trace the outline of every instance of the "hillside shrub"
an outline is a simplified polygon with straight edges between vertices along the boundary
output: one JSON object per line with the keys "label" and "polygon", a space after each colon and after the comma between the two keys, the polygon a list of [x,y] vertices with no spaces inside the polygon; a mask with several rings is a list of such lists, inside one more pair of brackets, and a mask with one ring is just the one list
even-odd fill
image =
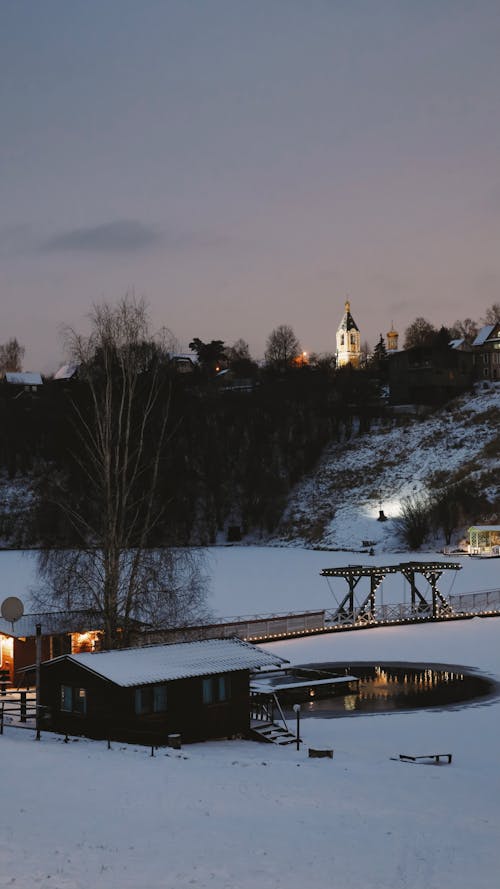
{"label": "hillside shrub", "polygon": [[407,544],[410,549],[419,549],[430,532],[432,523],[432,500],[427,494],[408,497],[403,500],[401,513],[397,520],[398,533],[403,542]]}

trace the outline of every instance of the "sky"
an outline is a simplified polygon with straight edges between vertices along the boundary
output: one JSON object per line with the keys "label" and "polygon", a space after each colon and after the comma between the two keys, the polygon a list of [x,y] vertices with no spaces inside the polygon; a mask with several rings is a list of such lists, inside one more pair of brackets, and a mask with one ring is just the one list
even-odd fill
{"label": "sky", "polygon": [[14,336],[26,347],[24,370],[52,371],[64,360],[63,326],[86,332],[91,304],[115,301],[132,291],[148,301],[153,331],[168,326],[184,350],[192,338],[247,341],[255,359],[263,356],[267,336],[278,324],[291,324],[305,351],[331,352],[347,295],[362,338],[372,344],[393,325],[401,332],[420,314],[438,326],[467,316],[477,319],[500,297],[500,10],[499,0],[311,0],[43,0],[3,0],[0,5],[0,343]]}

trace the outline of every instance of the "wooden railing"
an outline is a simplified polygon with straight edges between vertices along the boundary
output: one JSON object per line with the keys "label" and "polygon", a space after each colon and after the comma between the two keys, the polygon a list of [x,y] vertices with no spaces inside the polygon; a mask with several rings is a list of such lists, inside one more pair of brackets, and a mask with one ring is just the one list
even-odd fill
{"label": "wooden railing", "polygon": [[[4,725],[7,723],[17,727],[33,727],[36,715],[36,700],[34,692],[20,691],[8,691],[0,697],[0,734],[3,734]],[[30,720],[31,726],[26,725]]]}

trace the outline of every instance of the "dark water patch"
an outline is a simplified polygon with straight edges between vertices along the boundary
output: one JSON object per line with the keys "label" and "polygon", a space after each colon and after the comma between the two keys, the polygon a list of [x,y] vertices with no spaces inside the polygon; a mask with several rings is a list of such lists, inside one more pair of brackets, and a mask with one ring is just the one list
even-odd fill
{"label": "dark water patch", "polygon": [[[329,670],[340,675],[350,675],[359,678],[358,686],[347,693],[328,697],[319,697],[313,690],[307,702],[301,704],[301,716],[329,718],[351,715],[414,710],[432,708],[455,708],[478,702],[487,703],[500,696],[500,684],[476,672],[473,668],[456,665],[393,662],[324,662],[301,665],[301,668]],[[287,703],[285,713],[291,716],[293,712]]]}

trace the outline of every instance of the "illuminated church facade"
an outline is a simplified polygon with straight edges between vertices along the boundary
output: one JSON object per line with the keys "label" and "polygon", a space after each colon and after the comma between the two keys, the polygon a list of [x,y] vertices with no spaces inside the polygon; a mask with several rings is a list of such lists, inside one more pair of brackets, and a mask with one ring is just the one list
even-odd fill
{"label": "illuminated church facade", "polygon": [[361,334],[352,316],[350,309],[350,303],[348,299],[345,303],[345,311],[336,333],[337,359],[337,368],[350,364],[355,367],[359,367],[361,356]]}

